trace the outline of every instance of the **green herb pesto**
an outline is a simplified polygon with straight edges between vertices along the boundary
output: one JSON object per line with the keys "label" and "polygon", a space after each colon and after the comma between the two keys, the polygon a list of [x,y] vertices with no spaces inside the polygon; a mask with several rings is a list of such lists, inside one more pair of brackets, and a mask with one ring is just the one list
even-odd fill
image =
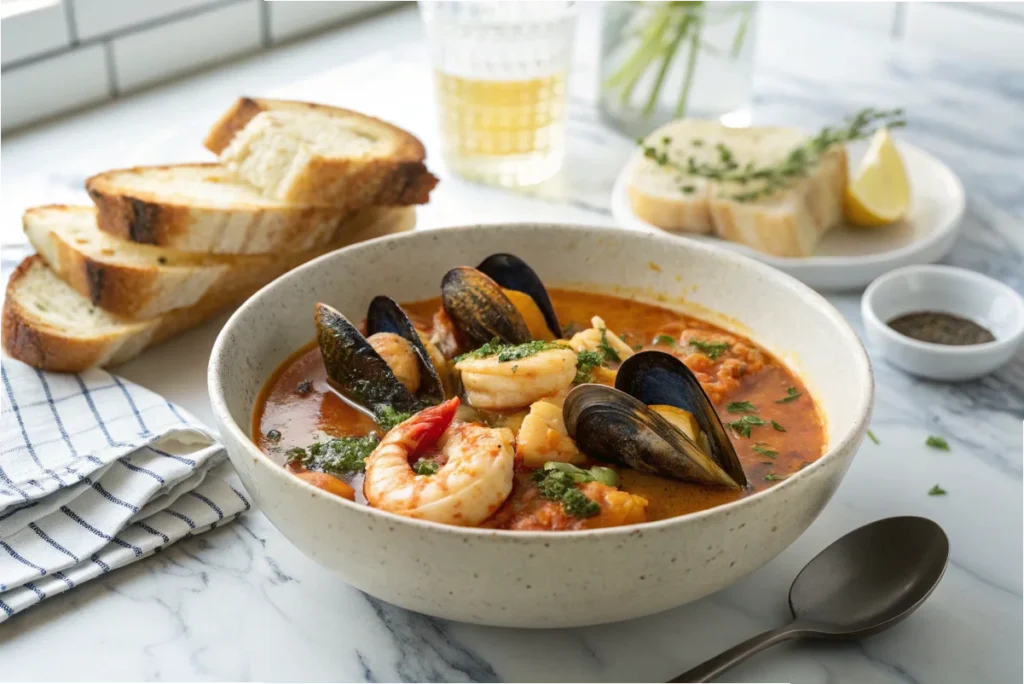
{"label": "green herb pesto", "polygon": [[553,349],[567,349],[566,345],[540,340],[535,340],[517,345],[508,345],[501,342],[497,337],[475,350],[459,356],[455,358],[456,363],[469,359],[482,359],[497,356],[498,362],[502,363],[519,360],[533,356],[541,352]]}
{"label": "green herb pesto", "polygon": [[593,351],[585,350],[577,353],[577,372],[574,381],[577,385],[592,382],[594,369],[600,366],[604,363],[604,356],[602,352],[598,351]]}
{"label": "green herb pesto", "polygon": [[688,344],[713,360],[717,360],[719,356],[731,348],[731,344],[722,342],[718,343],[695,339],[691,339]]}
{"label": "green herb pesto", "polygon": [[425,459],[421,459],[414,464],[412,468],[417,475],[430,476],[436,474],[439,470],[441,466],[435,461]]}
{"label": "green herb pesto", "polygon": [[382,404],[376,407],[374,413],[375,419],[382,432],[385,434],[399,424],[411,417],[414,414],[410,412],[400,412],[396,410],[391,406]]}
{"label": "green herb pesto", "polygon": [[[539,493],[545,498],[560,502],[568,515],[580,518],[591,517],[600,513],[600,506],[582,493],[576,486],[579,473],[572,472],[562,469],[563,463],[557,467],[547,468],[554,464],[549,462],[545,467],[534,472],[533,477],[538,486]],[[582,473],[588,472],[577,468]]]}
{"label": "green herb pesto", "polygon": [[287,463],[299,463],[308,470],[319,471],[337,475],[345,475],[365,471],[365,460],[380,442],[374,433],[361,437],[347,437],[332,439],[327,442],[317,442],[304,449],[299,447],[287,450]]}

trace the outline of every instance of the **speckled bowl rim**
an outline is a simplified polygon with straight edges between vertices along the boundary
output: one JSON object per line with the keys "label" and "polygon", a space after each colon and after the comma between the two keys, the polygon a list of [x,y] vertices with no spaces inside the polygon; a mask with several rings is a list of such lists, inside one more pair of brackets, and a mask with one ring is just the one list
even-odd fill
{"label": "speckled bowl rim", "polygon": [[773,284],[788,289],[791,295],[803,298],[829,320],[854,352],[860,398],[853,423],[832,448],[808,466],[790,476],[786,480],[767,489],[731,502],[700,511],[661,520],[614,527],[584,530],[544,531],[523,531],[457,526],[406,517],[354,502],[329,493],[293,476],[258,448],[247,431],[240,428],[232,416],[222,393],[213,389],[221,386],[221,365],[228,333],[242,317],[262,305],[262,298],[288,280],[303,277],[306,272],[319,268],[321,263],[333,261],[380,243],[417,239],[427,231],[422,230],[376,238],[323,255],[283,275],[260,290],[235,311],[220,331],[212,349],[208,369],[208,390],[213,411],[232,434],[254,458],[256,467],[267,467],[288,486],[304,487],[311,496],[328,498],[337,505],[357,513],[420,529],[425,532],[485,538],[502,538],[557,543],[559,539],[570,540],[593,537],[617,538],[643,531],[693,523],[712,516],[723,516],[760,502],[793,486],[795,482],[815,477],[826,461],[841,457],[866,431],[874,397],[874,381],[869,358],[860,338],[838,310],[821,295],[791,276],[749,257],[712,245],[650,233],[646,234],[614,227],[540,222],[536,221],[469,225],[431,229],[430,233],[453,241],[469,231],[526,229],[540,227],[589,235],[596,231],[621,233],[635,240],[644,238],[669,250],[687,249],[712,254],[741,268],[753,270],[770,279]]}

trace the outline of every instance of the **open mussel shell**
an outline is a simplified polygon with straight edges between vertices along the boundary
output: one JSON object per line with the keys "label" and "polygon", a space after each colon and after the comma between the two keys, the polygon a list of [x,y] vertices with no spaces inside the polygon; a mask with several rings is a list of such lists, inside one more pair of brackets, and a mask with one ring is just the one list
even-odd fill
{"label": "open mussel shell", "polygon": [[541,279],[527,263],[515,255],[504,253],[498,253],[488,257],[477,266],[478,270],[488,276],[502,288],[521,292],[533,299],[543,316],[546,324],[555,339],[562,338],[562,330],[549,295]]}
{"label": "open mussel shell", "polygon": [[440,403],[446,398],[442,381],[418,332],[406,313],[397,302],[389,297],[381,295],[374,298],[368,308],[366,325],[368,336],[381,332],[397,334],[408,341],[417,355],[420,371],[420,386],[416,394],[421,401],[432,405]]}
{"label": "open mussel shell", "polygon": [[520,313],[495,281],[478,269],[464,266],[453,268],[443,276],[441,288],[443,306],[448,316],[470,344],[476,348],[496,338],[507,344],[521,344],[532,340],[527,324]]}
{"label": "open mussel shell", "polygon": [[382,404],[389,405],[399,412],[416,411],[420,405],[420,400],[400,382],[386,362],[373,348],[359,330],[348,319],[335,309],[323,303],[317,303],[315,317],[318,343],[328,376],[339,391],[355,403],[372,410]]}
{"label": "open mussel shell", "polygon": [[[569,434],[583,453],[597,460],[622,463],[634,469],[690,481],[738,489],[746,485],[747,480],[727,434],[695,376],[677,358],[662,352],[641,352],[626,360],[617,373],[615,388],[592,384],[580,385],[570,392],[564,403],[563,416]],[[693,415],[704,437],[699,445],[674,425],[648,406],[667,405],[688,411]]]}

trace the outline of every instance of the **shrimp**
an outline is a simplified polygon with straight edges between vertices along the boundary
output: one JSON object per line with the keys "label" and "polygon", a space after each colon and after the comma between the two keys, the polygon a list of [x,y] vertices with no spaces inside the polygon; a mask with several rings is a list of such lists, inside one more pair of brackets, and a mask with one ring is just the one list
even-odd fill
{"label": "shrimp", "polygon": [[370,345],[388,365],[397,379],[413,394],[417,391],[421,383],[419,357],[410,342],[398,334],[387,332],[379,332],[370,336],[367,341]]}
{"label": "shrimp", "polygon": [[497,356],[464,359],[454,366],[459,373],[468,403],[475,408],[501,410],[525,407],[542,398],[553,395],[569,387],[575,378],[577,358],[574,351],[565,347],[553,347],[519,359],[502,362]]}
{"label": "shrimp", "polygon": [[614,333],[608,329],[603,319],[595,315],[591,320],[592,327],[575,334],[569,342],[569,346],[577,352],[586,351],[605,351],[610,350],[615,354],[606,361],[623,361],[635,354],[632,348]]}
{"label": "shrimp", "polygon": [[[420,412],[391,430],[366,460],[364,495],[371,506],[400,515],[463,527],[479,525],[501,507],[512,489],[514,456],[511,431],[506,428],[493,428],[471,423],[452,423],[459,404],[458,397]],[[434,475],[417,475],[409,464],[413,457],[426,452],[437,443],[442,456],[446,461]]]}

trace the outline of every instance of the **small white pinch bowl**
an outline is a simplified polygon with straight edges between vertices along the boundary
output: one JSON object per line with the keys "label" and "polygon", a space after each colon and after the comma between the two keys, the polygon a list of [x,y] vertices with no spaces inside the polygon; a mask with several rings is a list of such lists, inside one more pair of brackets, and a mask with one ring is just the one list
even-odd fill
{"label": "small white pinch bowl", "polygon": [[[711,246],[660,235],[578,226],[512,224],[420,231],[366,242],[320,257],[271,283],[245,303],[225,325],[213,348],[208,377],[212,407],[231,461],[264,514],[306,555],[335,571],[345,582],[387,602],[433,616],[485,625],[542,628],[582,626],[645,616],[690,602],[726,587],[779,554],[811,524],[836,490],[866,431],[873,399],[873,380],[867,355],[854,331],[826,300],[794,279],[749,258]],[[250,439],[253,410],[262,386],[281,362],[314,337],[313,304],[323,300],[358,320],[377,293],[408,302],[438,295],[442,274],[456,265],[474,265],[495,252],[512,252],[528,261],[549,286],[594,290],[661,304],[699,316],[758,341],[799,375],[816,401],[827,430],[827,451],[820,459],[772,488],[732,503],[690,515],[633,526],[572,532],[523,532],[455,527],[405,518],[338,498],[297,479],[257,448]]]}
{"label": "small white pinch bowl", "polygon": [[[1024,341],[1024,299],[1010,287],[987,276],[966,269],[937,265],[923,265],[897,269],[877,279],[865,290],[861,304],[863,320],[870,344],[893,364],[914,375],[942,381],[962,381],[977,378],[993,372],[1011,359]],[[900,315],[921,311],[932,311],[957,315],[973,321],[989,330],[996,340],[983,344],[956,346],[919,341],[893,330],[887,323]]]}

